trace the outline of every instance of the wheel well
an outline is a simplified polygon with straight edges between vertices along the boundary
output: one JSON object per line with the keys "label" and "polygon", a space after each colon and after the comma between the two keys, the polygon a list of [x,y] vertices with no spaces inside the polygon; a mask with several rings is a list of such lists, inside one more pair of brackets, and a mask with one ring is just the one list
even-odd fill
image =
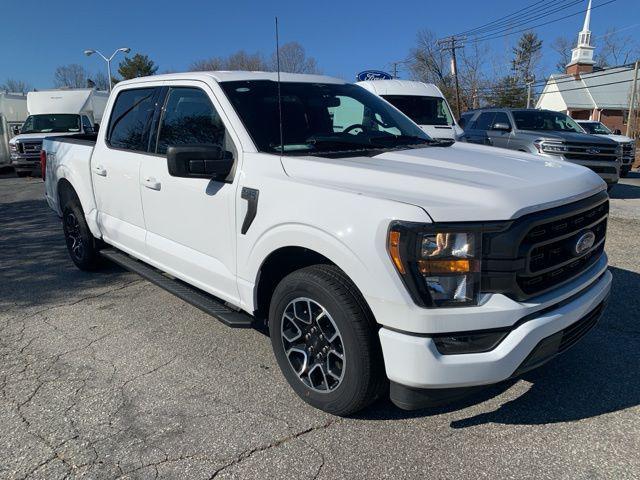
{"label": "wheel well", "polygon": [[69,181],[63,178],[64,179],[59,180],[57,187],[58,191],[59,207],[61,211],[68,201],[75,198],[78,198],[77,194],[75,190]]}
{"label": "wheel well", "polygon": [[301,247],[295,247],[294,246],[281,248],[273,252],[266,258],[261,267],[258,275],[255,311],[256,318],[267,319],[272,295],[275,289],[282,279],[294,271],[313,265],[321,264],[336,265],[324,256],[312,250]]}

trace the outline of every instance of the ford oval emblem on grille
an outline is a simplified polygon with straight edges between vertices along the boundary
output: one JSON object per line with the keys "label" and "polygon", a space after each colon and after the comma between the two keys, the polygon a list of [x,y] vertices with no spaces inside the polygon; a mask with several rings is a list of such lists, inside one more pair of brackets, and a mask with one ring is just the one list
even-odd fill
{"label": "ford oval emblem on grille", "polygon": [[580,236],[576,242],[574,249],[576,255],[580,255],[586,252],[592,248],[594,244],[596,239],[595,235],[592,231],[588,231]]}
{"label": "ford oval emblem on grille", "polygon": [[586,153],[590,154],[591,155],[596,155],[600,154],[600,149],[595,147],[591,147],[587,149],[586,148]]}

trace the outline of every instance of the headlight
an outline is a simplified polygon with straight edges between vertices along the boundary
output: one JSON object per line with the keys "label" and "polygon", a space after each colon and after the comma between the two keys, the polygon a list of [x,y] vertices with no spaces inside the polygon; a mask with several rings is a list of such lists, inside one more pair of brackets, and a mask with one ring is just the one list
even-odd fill
{"label": "headlight", "polygon": [[540,153],[557,154],[559,155],[568,152],[568,148],[564,143],[560,142],[553,142],[541,140],[537,140],[533,143],[539,154]]}
{"label": "headlight", "polygon": [[15,152],[17,151],[17,147],[16,144],[10,144],[10,150],[11,152]]}
{"label": "headlight", "polygon": [[426,307],[463,306],[476,305],[478,301],[481,266],[481,232],[461,225],[451,226],[428,226],[402,222],[394,222],[391,226],[388,237],[388,251],[395,266],[416,303]]}

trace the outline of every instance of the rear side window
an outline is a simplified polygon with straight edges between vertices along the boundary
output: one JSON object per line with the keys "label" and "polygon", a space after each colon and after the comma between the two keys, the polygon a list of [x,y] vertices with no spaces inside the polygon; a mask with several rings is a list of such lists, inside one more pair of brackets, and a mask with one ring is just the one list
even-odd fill
{"label": "rear side window", "polygon": [[107,142],[111,147],[136,151],[147,151],[147,141],[145,137],[146,129],[155,107],[154,96],[155,88],[125,90],[119,93],[111,112],[108,129]]}
{"label": "rear side window", "polygon": [[489,130],[493,124],[493,120],[495,116],[495,112],[485,112],[480,115],[473,124],[471,128],[479,130]]}
{"label": "rear side window", "polygon": [[220,146],[224,150],[228,150],[225,146],[226,137],[224,124],[205,92],[197,88],[179,87],[170,89],[163,113],[159,129],[156,153],[165,154],[169,146],[189,144],[211,144]]}

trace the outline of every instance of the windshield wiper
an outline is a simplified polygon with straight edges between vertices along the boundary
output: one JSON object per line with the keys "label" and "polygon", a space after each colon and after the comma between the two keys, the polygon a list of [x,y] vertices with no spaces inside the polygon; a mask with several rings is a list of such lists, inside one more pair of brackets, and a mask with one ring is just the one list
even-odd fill
{"label": "windshield wiper", "polygon": [[345,138],[340,136],[326,135],[315,135],[306,139],[306,143],[315,146],[324,145],[322,146],[328,145],[343,146],[359,147],[363,149],[370,149],[384,147],[380,145],[376,145],[372,143],[371,138],[363,139],[353,136],[353,138]]}

